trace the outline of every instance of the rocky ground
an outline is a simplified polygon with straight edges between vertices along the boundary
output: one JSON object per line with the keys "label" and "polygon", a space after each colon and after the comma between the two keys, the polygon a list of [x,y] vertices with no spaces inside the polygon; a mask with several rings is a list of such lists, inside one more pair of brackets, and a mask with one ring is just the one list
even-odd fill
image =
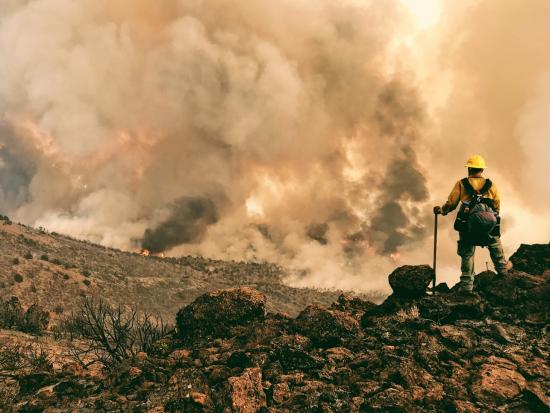
{"label": "rocky ground", "polygon": [[149,347],[147,352],[138,352],[100,369],[85,370],[78,364],[62,357],[48,366],[40,366],[40,357],[27,355],[27,366],[2,376],[0,395],[5,411],[34,412],[402,412],[550,412],[550,339],[548,332],[550,301],[550,245],[523,245],[511,259],[516,268],[503,277],[488,271],[476,275],[475,295],[462,295],[439,284],[436,296],[425,294],[433,272],[427,266],[406,266],[398,269],[388,277],[394,293],[381,305],[343,294],[331,306],[308,305],[295,317],[266,311],[266,295],[252,288],[223,289],[203,295],[177,312],[175,330]]}

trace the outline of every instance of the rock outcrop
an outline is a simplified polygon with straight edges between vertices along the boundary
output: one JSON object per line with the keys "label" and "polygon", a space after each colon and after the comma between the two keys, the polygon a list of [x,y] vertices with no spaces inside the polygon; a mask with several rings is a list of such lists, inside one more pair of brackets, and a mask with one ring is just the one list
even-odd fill
{"label": "rock outcrop", "polygon": [[178,335],[183,338],[221,337],[228,334],[231,328],[238,325],[245,325],[253,321],[262,320],[265,316],[265,308],[266,300],[265,295],[255,290],[246,287],[234,289],[220,290],[201,296],[191,304],[178,312],[176,319]]}
{"label": "rock outcrop", "polygon": [[389,275],[389,283],[395,295],[409,297],[419,297],[425,294],[428,286],[433,279],[434,275],[434,272],[432,268],[426,265],[412,266],[407,265],[398,268]]}
{"label": "rock outcrop", "polygon": [[534,275],[542,275],[550,266],[550,249],[548,244],[534,244],[532,245],[522,244],[519,248],[510,258],[514,268],[519,271],[525,272]]}

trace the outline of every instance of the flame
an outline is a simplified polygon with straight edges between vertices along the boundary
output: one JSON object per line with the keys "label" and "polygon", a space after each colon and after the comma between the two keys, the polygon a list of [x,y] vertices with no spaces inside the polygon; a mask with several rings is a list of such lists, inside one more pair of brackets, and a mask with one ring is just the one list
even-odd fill
{"label": "flame", "polygon": [[165,258],[166,256],[164,252],[156,253],[152,253],[147,249],[142,249],[140,253],[142,256],[147,257],[151,256],[156,257]]}

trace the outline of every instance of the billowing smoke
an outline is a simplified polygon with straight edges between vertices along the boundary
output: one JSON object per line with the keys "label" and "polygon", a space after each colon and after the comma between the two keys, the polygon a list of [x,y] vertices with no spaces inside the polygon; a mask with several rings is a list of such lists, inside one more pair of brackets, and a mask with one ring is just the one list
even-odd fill
{"label": "billowing smoke", "polygon": [[194,198],[184,198],[176,200],[168,212],[169,216],[153,229],[146,229],[142,243],[143,248],[153,253],[163,252],[181,244],[197,242],[206,233],[207,227],[217,221],[217,212],[216,207],[212,200],[208,199]]}
{"label": "billowing smoke", "polygon": [[[202,254],[218,258],[272,260],[297,270],[293,282],[314,281],[316,285],[370,288],[400,259],[427,262],[432,202],[440,202],[461,175],[463,159],[474,152],[483,152],[500,175],[493,176],[520,208],[524,187],[506,161],[534,160],[530,171],[540,172],[541,158],[536,149],[545,120],[540,107],[547,107],[547,93],[534,92],[550,68],[545,49],[538,43],[547,33],[548,2],[532,2],[533,11],[517,6],[497,7],[486,1],[474,2],[463,9],[454,2],[442,2],[440,23],[420,30],[401,1],[352,0],[226,0],[192,1],[170,0],[8,0],[0,11],[0,210],[17,220],[119,248],[181,254]],[[520,16],[514,42],[501,42],[499,35],[512,32],[508,15]],[[528,68],[519,69],[524,45],[532,47]],[[495,44],[519,51],[499,60]],[[533,180],[528,186],[538,191],[548,180]],[[534,25],[528,17],[537,12]]]}

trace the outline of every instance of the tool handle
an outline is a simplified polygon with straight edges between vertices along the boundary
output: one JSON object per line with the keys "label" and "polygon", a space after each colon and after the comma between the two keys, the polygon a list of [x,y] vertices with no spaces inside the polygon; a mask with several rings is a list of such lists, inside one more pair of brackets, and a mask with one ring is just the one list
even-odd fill
{"label": "tool handle", "polygon": [[434,238],[433,259],[433,268],[434,274],[433,278],[432,291],[435,296],[436,279],[436,275],[437,253],[437,248],[438,226],[438,214],[434,213]]}

